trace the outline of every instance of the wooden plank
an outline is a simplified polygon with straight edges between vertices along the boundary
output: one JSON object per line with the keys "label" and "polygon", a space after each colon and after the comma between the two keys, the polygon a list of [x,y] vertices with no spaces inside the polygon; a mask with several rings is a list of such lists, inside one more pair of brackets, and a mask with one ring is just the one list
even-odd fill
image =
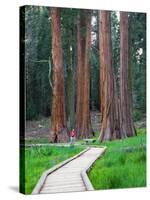
{"label": "wooden plank", "polygon": [[34,188],[32,192],[32,194],[37,194],[41,191],[40,190],[42,187],[46,179],[46,178],[48,175],[49,174],[55,171],[61,167],[75,159],[83,154],[90,149],[89,147],[87,148],[78,154],[66,160],[50,169],[44,172],[40,178],[38,182]]}
{"label": "wooden plank", "polygon": [[61,181],[62,180],[66,180],[79,179],[80,175],[80,173],[78,176],[74,176],[64,177],[62,176],[58,177],[60,176],[56,177],[48,177],[50,178],[46,179],[45,183],[47,181],[51,181],[49,182],[54,181],[57,180],[55,181],[59,180]]}
{"label": "wooden plank", "polygon": [[69,179],[71,180],[64,181],[60,180],[62,181],[57,181],[47,182],[46,181],[44,185],[52,185],[63,184],[61,185],[66,184],[71,183],[69,184],[74,183],[78,183],[76,182],[81,183],[83,183],[83,180],[81,179]]}
{"label": "wooden plank", "polygon": [[47,181],[58,180],[63,179],[63,180],[67,179],[65,180],[70,179],[81,177],[80,176],[80,174],[76,175],[71,175],[67,177],[63,176],[63,175],[52,177],[48,177],[45,182]]}
{"label": "wooden plank", "polygon": [[64,185],[44,185],[42,189],[42,190],[47,189],[59,188],[63,188],[74,187],[85,187],[83,183],[84,182],[80,183],[76,182],[78,183],[71,183],[73,184],[69,183]]}
{"label": "wooden plank", "polygon": [[95,157],[87,167],[86,165],[86,167],[81,173],[82,178],[85,185],[87,189],[87,190],[91,191],[95,189],[94,188],[91,183],[87,175],[87,173],[91,167],[97,159],[98,157],[103,156],[101,155],[105,152],[106,148],[103,148],[100,153],[99,155],[95,156]]}
{"label": "wooden plank", "polygon": [[79,184],[84,185],[82,180],[76,180],[74,181],[69,181],[69,183],[67,182],[59,182],[47,183],[42,186],[44,187],[48,187],[49,186],[50,187],[55,185],[59,186],[63,185],[74,184],[74,185]]}
{"label": "wooden plank", "polygon": [[44,192],[44,193],[48,191],[48,192],[52,192],[53,191],[58,192],[63,191],[61,192],[68,191],[85,191],[86,190],[85,187],[77,186],[79,187],[75,186],[77,187],[71,187],[69,186],[65,188],[61,187],[63,188],[60,187],[50,188],[47,189],[45,188],[40,191],[40,193],[43,192]]}
{"label": "wooden plank", "polygon": [[44,194],[57,193],[63,193],[72,192],[76,192],[87,191],[85,189],[81,188],[69,188],[66,190],[63,189],[62,191],[62,189],[58,190],[59,189],[48,191],[50,190],[44,191],[40,191],[40,194]]}
{"label": "wooden plank", "polygon": [[90,148],[89,150],[85,152],[81,155],[69,162],[64,164],[56,170],[47,175],[44,182],[41,186],[39,193],[43,194],[44,193],[50,193],[69,192],[75,192],[79,191],[92,190],[94,189],[91,184],[86,173],[99,156],[103,153],[104,149],[105,148]]}

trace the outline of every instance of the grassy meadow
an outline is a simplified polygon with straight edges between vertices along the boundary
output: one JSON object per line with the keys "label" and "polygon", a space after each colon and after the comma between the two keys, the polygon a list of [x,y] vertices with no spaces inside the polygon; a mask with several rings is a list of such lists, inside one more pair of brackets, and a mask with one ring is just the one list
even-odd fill
{"label": "grassy meadow", "polygon": [[[26,194],[30,194],[41,176],[44,171],[67,159],[77,154],[83,150],[84,148],[80,146],[76,147],[75,146],[65,147],[47,146],[49,147],[33,147],[25,148],[25,189],[23,180],[20,181],[21,185],[21,191],[25,191]],[[23,170],[21,173],[22,174],[24,173],[24,168],[20,168]],[[24,150],[22,148],[22,154],[24,154]],[[24,159],[23,157],[21,154],[21,159]]]}
{"label": "grassy meadow", "polygon": [[92,167],[88,175],[95,189],[106,189],[123,188],[142,187],[146,186],[146,134],[145,129],[138,129],[137,131],[137,135],[138,136],[129,138],[122,140],[118,140],[106,142],[104,142],[101,144],[108,147],[104,155],[99,159],[98,159]]}
{"label": "grassy meadow", "polygon": [[[141,129],[137,129],[137,136],[120,140],[109,141],[100,143],[97,139],[98,135],[96,133],[95,141],[87,144],[82,140],[76,141],[76,146],[70,146],[66,147],[64,146],[60,146],[28,147],[25,148],[25,177],[24,175],[25,183],[25,188],[23,189],[23,185],[21,185],[21,190],[24,190],[26,194],[30,194],[44,171],[69,158],[77,154],[88,146],[94,146],[96,147],[107,146],[107,149],[105,153],[101,158],[97,160],[91,168],[88,174],[90,180],[93,186],[96,190],[103,189],[126,188],[138,187],[142,187],[146,186],[146,132],[145,127]],[[24,159],[22,155],[20,159]],[[23,184],[23,179],[20,183]],[[41,140],[38,142],[42,143]],[[21,151],[23,156],[23,151],[22,151]]]}

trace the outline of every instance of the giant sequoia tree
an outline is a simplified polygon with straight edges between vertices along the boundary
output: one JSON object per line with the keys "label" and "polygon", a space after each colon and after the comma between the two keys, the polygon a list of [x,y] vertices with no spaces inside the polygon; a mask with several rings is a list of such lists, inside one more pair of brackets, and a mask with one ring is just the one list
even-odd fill
{"label": "giant sequoia tree", "polygon": [[129,137],[133,136],[135,135],[135,131],[132,117],[131,104],[131,99],[130,101],[131,95],[129,95],[130,88],[129,87],[128,64],[129,60],[128,59],[129,55],[128,54],[128,13],[126,12],[120,12],[120,118],[121,132],[124,137],[128,136]]}
{"label": "giant sequoia tree", "polygon": [[[101,110],[102,116],[101,133],[100,140],[109,140],[117,138],[121,138],[135,135],[135,133],[132,116],[132,109],[133,111],[134,120],[140,120],[145,117],[146,97],[146,88],[145,84],[146,80],[146,15],[143,13],[129,13],[121,12],[119,19],[118,12],[112,12],[102,11],[99,19],[98,11],[82,10],[67,8],[51,8],[51,15],[49,18],[49,7],[40,7],[30,6],[25,7],[25,37],[22,41],[25,45],[26,101],[26,120],[40,120],[44,117],[51,117],[50,141],[54,142],[65,141],[68,139],[67,130],[76,129],[78,138],[83,138],[90,137],[92,134],[90,115],[90,108],[92,112]],[[92,114],[92,118],[93,126],[99,126]],[[50,80],[53,76],[53,81]],[[50,20],[51,26],[49,24]]]}
{"label": "giant sequoia tree", "polygon": [[102,122],[101,126],[100,137],[99,136],[100,141],[105,140],[111,140],[111,139],[120,137],[119,123],[118,118],[118,101],[115,92],[115,88],[113,72],[112,65],[112,46],[111,31],[110,16],[110,12],[108,11],[100,11],[100,26],[99,24],[100,32],[99,30],[100,36],[100,40],[99,44],[100,52],[100,92],[101,104]]}
{"label": "giant sequoia tree", "polygon": [[75,9],[68,9],[64,8],[62,9],[61,10],[61,24],[62,42],[63,54],[64,62],[65,86],[66,108],[67,124],[68,130],[72,130],[74,128],[75,124],[75,78],[76,72],[75,74],[76,66],[76,41],[77,37],[76,24],[75,26],[77,19],[77,10]]}
{"label": "giant sequoia tree", "polygon": [[64,87],[64,82],[63,59],[61,39],[61,30],[60,13],[60,9],[58,8],[53,8],[49,11],[51,11],[51,20],[52,40],[52,49],[53,69],[53,91],[52,108],[51,121],[50,138],[50,142],[66,142],[68,139],[67,129],[66,122],[65,106]]}
{"label": "giant sequoia tree", "polygon": [[77,137],[80,138],[86,138],[91,136],[92,134],[92,130],[90,116],[90,62],[89,57],[90,57],[91,37],[91,11],[89,10],[83,10],[85,11],[80,11],[78,16],[77,33],[77,94],[76,115],[76,127]]}

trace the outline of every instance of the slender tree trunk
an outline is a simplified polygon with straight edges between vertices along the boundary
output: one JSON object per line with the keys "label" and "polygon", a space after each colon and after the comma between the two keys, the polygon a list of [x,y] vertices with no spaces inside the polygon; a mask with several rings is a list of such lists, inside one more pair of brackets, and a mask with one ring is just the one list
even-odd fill
{"label": "slender tree trunk", "polygon": [[64,80],[63,61],[62,53],[61,38],[61,32],[60,13],[60,9],[58,8],[52,8],[51,11],[51,18],[52,24],[51,22],[52,38],[52,49],[53,69],[53,93],[52,108],[51,121],[50,138],[50,142],[66,142],[68,139],[67,129],[66,120],[65,106],[64,87]]}
{"label": "slender tree trunk", "polygon": [[133,136],[135,135],[135,131],[132,116],[131,97],[130,93],[131,89],[130,87],[129,89],[129,68],[128,70],[129,62],[128,64],[129,61],[128,56],[129,58],[128,47],[128,13],[126,12],[120,12],[120,118],[121,132],[124,137],[128,136],[129,137]]}
{"label": "slender tree trunk", "polygon": [[[74,67],[72,66],[73,67],[70,69],[68,69],[67,74],[67,99],[68,115],[68,120],[69,124],[68,125],[68,129],[72,130],[72,129],[76,128],[74,127],[75,123],[75,76]],[[72,65],[74,64],[72,62],[71,65]]]}
{"label": "slender tree trunk", "polygon": [[71,58],[72,72],[71,87],[72,92],[71,94],[71,98],[70,105],[71,103],[70,108],[70,128],[71,130],[75,128],[75,62],[74,62],[75,60],[73,56],[75,55],[75,51],[74,44],[72,48]]}
{"label": "slender tree trunk", "polygon": [[100,37],[99,45],[100,49],[100,87],[101,95],[100,93],[101,101],[101,105],[102,121],[99,140],[101,141],[106,140],[111,140],[116,138],[120,138],[120,132],[119,119],[118,121],[119,114],[118,99],[115,92],[115,81],[113,73],[112,64],[112,46],[111,31],[110,16],[110,12],[108,11],[100,11],[100,27],[99,25],[100,31],[99,29]]}
{"label": "slender tree trunk", "polygon": [[128,18],[128,46],[129,44],[128,53],[128,60],[129,58],[128,67],[128,80],[129,88],[128,86],[129,94],[129,98],[131,102],[131,110],[133,113],[133,91],[132,87],[133,87],[132,75],[133,69],[132,54],[132,47],[133,49],[132,44],[133,46],[132,41],[132,36],[131,38],[132,32],[132,25],[130,20]]}
{"label": "slender tree trunk", "polygon": [[101,122],[103,121],[104,107],[104,95],[105,91],[104,86],[104,71],[105,67],[104,69],[105,64],[104,49],[104,37],[103,39],[104,35],[102,34],[106,34],[104,32],[104,23],[102,18],[102,14],[104,13],[100,13],[103,11],[99,11],[99,45],[100,57],[99,61],[100,59],[100,71],[99,69],[100,77],[100,82],[99,80],[100,85],[99,90],[100,88],[100,106],[101,118]]}
{"label": "slender tree trunk", "polygon": [[[67,95],[67,103],[66,107],[67,111],[68,124],[68,128],[71,132],[72,129],[75,129],[75,70],[76,62],[75,64],[76,56],[76,35],[77,31],[76,30],[76,26],[74,25],[70,33],[69,44],[70,45],[69,48],[68,56],[69,60],[69,66],[67,70],[67,81],[66,79],[67,85],[66,83],[67,87],[66,91]],[[76,22],[77,19],[75,18],[73,22],[74,22],[73,24],[77,23]]]}
{"label": "slender tree trunk", "polygon": [[76,127],[77,137],[80,138],[86,138],[91,136],[92,134],[91,122],[90,115],[90,64],[89,60],[90,54],[89,56],[91,44],[91,11],[87,10],[86,10],[78,15],[77,34],[77,94],[76,115]]}

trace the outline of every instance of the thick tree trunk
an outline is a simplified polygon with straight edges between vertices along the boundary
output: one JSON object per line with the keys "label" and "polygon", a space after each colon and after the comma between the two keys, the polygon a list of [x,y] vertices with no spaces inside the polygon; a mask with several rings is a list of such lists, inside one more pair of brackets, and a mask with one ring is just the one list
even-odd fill
{"label": "thick tree trunk", "polygon": [[90,64],[89,62],[91,42],[91,11],[87,10],[86,10],[78,15],[77,34],[77,93],[76,114],[76,127],[77,137],[80,138],[87,138],[91,136],[92,134],[91,122],[90,115],[90,87]]}
{"label": "thick tree trunk", "polygon": [[68,141],[67,127],[66,122],[65,104],[64,91],[64,80],[63,61],[62,53],[61,40],[61,32],[60,13],[60,9],[58,8],[52,8],[51,11],[51,20],[52,40],[52,49],[53,69],[53,90],[52,109],[51,120],[50,139],[49,137],[50,142],[64,142]]}
{"label": "thick tree trunk", "polygon": [[110,16],[110,12],[108,11],[100,11],[100,24],[99,28],[100,38],[99,44],[100,50],[100,89],[101,105],[102,121],[99,140],[101,141],[106,140],[111,140],[116,138],[120,138],[120,132],[119,119],[118,121],[119,115],[118,98],[117,98],[115,90],[115,80],[113,75],[112,62],[112,48],[111,31]]}
{"label": "thick tree trunk", "polygon": [[130,91],[131,90],[129,87],[129,76],[128,72],[129,72],[128,68],[129,64],[128,57],[129,57],[128,52],[128,13],[126,12],[120,12],[120,116],[121,132],[124,137],[128,136],[129,137],[133,136],[135,135],[135,131],[132,116],[131,98]]}

